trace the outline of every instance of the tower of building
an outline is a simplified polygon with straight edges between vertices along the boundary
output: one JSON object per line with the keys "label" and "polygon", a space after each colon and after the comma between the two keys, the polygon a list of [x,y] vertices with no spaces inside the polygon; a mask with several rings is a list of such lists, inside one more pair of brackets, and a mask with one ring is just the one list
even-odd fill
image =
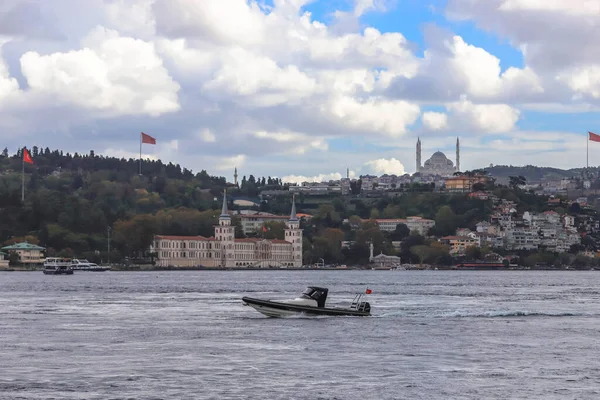
{"label": "tower of building", "polygon": [[234,172],[234,182],[235,186],[238,186],[238,176],[237,167],[235,167]]}
{"label": "tower of building", "polygon": [[460,144],[459,139],[457,136],[456,147],[456,171],[459,172],[460,170]]}
{"label": "tower of building", "polygon": [[421,161],[421,142],[419,137],[416,146],[416,172],[419,172],[422,166]]}
{"label": "tower of building", "polygon": [[300,224],[296,214],[295,197],[293,195],[292,203],[292,207],[289,221],[286,223],[287,227],[285,230],[285,241],[292,243],[292,261],[293,267],[302,267],[302,253],[303,233],[300,228]]}
{"label": "tower of building", "polygon": [[221,265],[223,267],[235,267],[235,241],[234,226],[231,225],[231,219],[227,207],[226,190],[224,194],[221,214],[219,217],[218,224],[215,228],[215,237],[218,244],[219,244]]}

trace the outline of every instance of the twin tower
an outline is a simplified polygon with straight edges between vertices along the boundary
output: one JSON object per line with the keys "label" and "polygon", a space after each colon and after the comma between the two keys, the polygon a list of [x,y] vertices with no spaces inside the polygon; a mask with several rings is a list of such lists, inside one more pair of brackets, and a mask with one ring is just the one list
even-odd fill
{"label": "twin tower", "polygon": [[298,268],[302,266],[303,234],[296,212],[295,198],[293,198],[290,218],[286,223],[285,240],[263,240],[255,239],[239,240],[236,247],[235,228],[231,223],[231,219],[227,207],[227,197],[225,192],[221,213],[219,217],[218,224],[215,228],[215,238],[220,251],[216,253],[216,257],[220,259],[220,266],[225,267],[234,267],[241,263],[263,266],[275,265]]}

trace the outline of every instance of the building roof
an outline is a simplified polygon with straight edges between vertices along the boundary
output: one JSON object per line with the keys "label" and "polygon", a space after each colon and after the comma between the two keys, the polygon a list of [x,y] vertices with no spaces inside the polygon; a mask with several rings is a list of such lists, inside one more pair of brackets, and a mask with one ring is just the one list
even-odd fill
{"label": "building roof", "polygon": [[290,217],[290,221],[297,221],[296,209],[295,200],[295,195],[293,195],[292,200],[292,205]]}
{"label": "building roof", "polygon": [[167,240],[182,240],[195,241],[199,241],[208,240],[208,238],[201,236],[188,236],[168,235],[155,235],[155,238]]}
{"label": "building roof", "polygon": [[450,240],[476,240],[468,236],[460,236],[452,235],[450,236],[446,236],[441,238],[441,239]]}
{"label": "building roof", "polygon": [[373,257],[372,260],[384,259],[385,260],[400,260],[400,257],[391,255],[386,255],[382,253],[378,255]]}
{"label": "building roof", "polygon": [[231,218],[228,211],[227,206],[226,191],[225,189],[224,194],[222,208],[221,214],[219,218],[220,219],[229,219]]}
{"label": "building roof", "polygon": [[28,243],[29,242],[20,242],[22,243],[18,243],[0,248],[3,250],[39,250],[41,251],[46,249],[43,247]]}

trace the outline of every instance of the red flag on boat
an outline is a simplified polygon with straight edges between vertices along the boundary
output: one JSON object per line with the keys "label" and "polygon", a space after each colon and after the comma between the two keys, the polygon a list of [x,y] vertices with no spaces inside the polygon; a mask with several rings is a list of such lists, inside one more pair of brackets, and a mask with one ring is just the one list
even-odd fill
{"label": "red flag on boat", "polygon": [[367,288],[365,293],[367,294],[371,294],[372,292],[372,290],[368,288]]}
{"label": "red flag on boat", "polygon": [[155,145],[156,143],[156,139],[142,132],[141,131],[142,139],[142,143],[151,144]]}
{"label": "red flag on boat", "polygon": [[262,228],[263,232],[267,232],[267,230],[266,226],[263,226]]}
{"label": "red flag on boat", "polygon": [[589,140],[592,141],[596,142],[600,142],[600,135],[596,134],[592,132],[588,132],[589,134]]}
{"label": "red flag on boat", "polygon": [[23,162],[31,164],[34,164],[33,160],[29,152],[26,148],[23,148]]}

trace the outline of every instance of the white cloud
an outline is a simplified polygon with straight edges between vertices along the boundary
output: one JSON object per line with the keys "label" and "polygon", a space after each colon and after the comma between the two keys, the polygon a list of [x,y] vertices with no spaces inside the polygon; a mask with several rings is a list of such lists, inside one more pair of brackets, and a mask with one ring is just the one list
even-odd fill
{"label": "white cloud", "polygon": [[243,0],[156,0],[154,4],[154,13],[158,32],[173,38],[187,37],[213,41],[223,44],[239,44],[248,45],[259,44],[267,38],[264,22],[265,17],[256,3]]}
{"label": "white cloud", "polygon": [[315,80],[309,77],[292,64],[282,68],[277,65],[275,61],[267,57],[260,57],[249,51],[241,48],[234,48],[223,54],[220,67],[215,74],[213,79],[204,85],[204,89],[214,97],[219,98],[226,96],[239,96],[241,102],[248,96],[252,96],[251,100],[245,103],[248,106],[268,107],[284,103],[292,103],[299,99],[309,96],[314,93],[317,87]]}
{"label": "white cloud", "polygon": [[405,171],[403,164],[398,160],[394,158],[389,159],[379,159],[366,162],[364,167],[377,175],[385,174],[404,175]]}
{"label": "white cloud", "polygon": [[314,176],[310,176],[292,175],[284,176],[281,178],[283,182],[300,184],[304,182],[328,182],[331,180],[340,180],[343,176],[339,173],[330,173],[328,174],[319,174]]}
{"label": "white cloud", "polygon": [[322,110],[338,120],[336,122],[348,128],[361,131],[382,133],[391,136],[400,136],[406,132],[407,126],[415,122],[418,118],[420,114],[420,109],[418,105],[401,100],[391,101],[372,97],[364,101],[360,101],[354,98],[347,96],[340,96],[331,100],[326,109]]}
{"label": "white cloud", "polygon": [[2,40],[0,40],[0,104],[2,104],[3,100],[9,98],[9,96],[19,93],[19,85],[16,79],[11,77],[9,74],[8,68],[2,56],[2,45],[4,44]]}
{"label": "white cloud", "polygon": [[567,1],[563,0],[507,0],[502,3],[498,9],[501,11],[517,11],[522,10],[545,11],[552,11],[564,13],[569,13],[577,15],[584,15],[588,16],[593,15],[600,15],[600,3],[595,0],[571,0]]}
{"label": "white cloud", "polygon": [[448,105],[447,108],[450,112],[449,125],[456,129],[460,128],[482,133],[501,133],[508,132],[514,129],[515,125],[519,118],[520,111],[508,105],[502,104],[474,104],[463,98],[462,100]]}
{"label": "white cloud", "polygon": [[[275,0],[271,7],[261,0],[53,0],[51,6],[41,1],[13,0],[0,3],[0,35],[6,35],[0,66],[0,121],[3,131],[17,132],[40,145],[52,134],[52,144],[69,151],[110,148],[119,154],[130,147],[126,133],[147,130],[160,138],[157,147],[143,150],[193,169],[219,173],[243,166],[251,174],[326,177],[343,165],[365,172],[403,170],[401,160],[414,159],[414,145],[406,146],[406,137],[435,133],[436,140],[426,139],[430,146],[453,147],[444,137],[462,136],[464,166],[472,160],[498,162],[511,146],[523,146],[506,157],[533,155],[531,163],[536,161],[535,145],[517,136],[521,110],[541,110],[545,112],[598,112],[600,105],[600,42],[594,39],[600,31],[600,21],[594,1],[448,0],[447,12],[454,18],[471,20],[507,40],[513,47],[523,52],[524,64],[510,67],[486,46],[479,47],[452,32],[425,26],[425,49],[418,49],[400,32],[382,32],[363,23],[359,16],[389,9],[396,1],[355,0],[350,11],[340,14],[332,26],[315,20],[302,8],[316,0]],[[539,145],[552,152],[561,147],[560,143]],[[5,145],[16,148],[22,138],[10,138]],[[429,107],[446,108],[444,112],[421,111]],[[495,135],[493,142],[485,142],[488,135]],[[567,143],[561,148],[571,155]],[[337,149],[341,142],[348,152]]]}
{"label": "white cloud", "polygon": [[443,129],[448,127],[448,118],[445,113],[433,112],[425,112],[422,116],[422,121],[425,129],[434,131]]}
{"label": "white cloud", "polygon": [[[462,20],[472,20],[480,27],[508,39],[512,45],[523,53],[526,69],[525,75],[537,94],[533,102],[538,102],[542,99],[549,102],[561,101],[570,103],[572,96],[589,96],[594,102],[598,92],[595,70],[600,66],[600,43],[597,39],[600,26],[600,2],[592,0],[448,0],[447,15],[451,18]],[[520,98],[528,98],[521,93]]]}
{"label": "white cloud", "polygon": [[199,132],[199,138],[203,141],[208,143],[212,143],[216,142],[216,137],[213,132],[210,129],[206,128]]}
{"label": "white cloud", "polygon": [[110,115],[143,114],[154,116],[179,110],[177,94],[180,86],[171,78],[154,50],[153,44],[121,36],[115,31],[98,27],[83,40],[84,48],[80,50],[44,55],[32,51],[24,54],[20,59],[22,71],[31,90],[80,107],[106,112]]}
{"label": "white cloud", "polygon": [[246,160],[246,155],[240,154],[232,157],[228,157],[218,160],[218,164],[214,168],[219,171],[232,170],[237,167],[243,166]]}
{"label": "white cloud", "polygon": [[600,64],[597,65],[591,65],[572,68],[560,74],[557,79],[566,83],[572,90],[578,94],[589,95],[595,99],[600,99]]}

